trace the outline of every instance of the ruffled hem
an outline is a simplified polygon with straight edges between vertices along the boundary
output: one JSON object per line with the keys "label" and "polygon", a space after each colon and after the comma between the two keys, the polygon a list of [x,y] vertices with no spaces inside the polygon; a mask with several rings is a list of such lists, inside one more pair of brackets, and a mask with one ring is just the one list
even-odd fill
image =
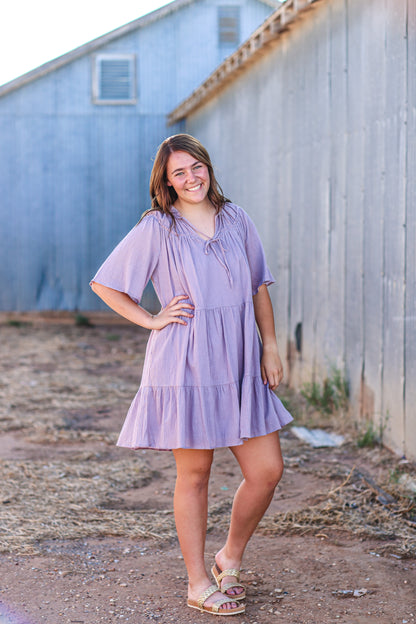
{"label": "ruffled hem", "polygon": [[264,435],[280,429],[293,420],[291,416],[279,399],[263,382],[261,378],[245,377],[242,382],[208,387],[193,386],[183,387],[141,387],[131,405],[116,445],[133,449],[144,448],[162,450],[170,450],[178,448],[211,449],[241,445],[247,439]]}

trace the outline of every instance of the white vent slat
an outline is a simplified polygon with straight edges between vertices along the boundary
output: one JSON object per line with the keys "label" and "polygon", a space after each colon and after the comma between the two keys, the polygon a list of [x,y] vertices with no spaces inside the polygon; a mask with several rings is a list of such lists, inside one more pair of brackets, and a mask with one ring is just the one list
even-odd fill
{"label": "white vent slat", "polygon": [[220,6],[218,9],[218,25],[219,45],[238,45],[240,37],[240,6]]}

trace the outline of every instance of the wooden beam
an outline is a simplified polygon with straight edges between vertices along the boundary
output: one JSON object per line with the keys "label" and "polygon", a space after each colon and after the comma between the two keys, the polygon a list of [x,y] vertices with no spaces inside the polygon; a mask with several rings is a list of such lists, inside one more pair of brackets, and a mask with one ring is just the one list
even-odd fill
{"label": "wooden beam", "polygon": [[278,40],[282,33],[288,30],[289,25],[296,21],[302,12],[310,9],[318,0],[286,0],[246,41],[211,74],[206,81],[168,115],[168,125],[171,125],[183,119],[190,113],[207,101],[217,93],[219,89],[232,80],[244,69],[258,58],[264,54],[266,47]]}

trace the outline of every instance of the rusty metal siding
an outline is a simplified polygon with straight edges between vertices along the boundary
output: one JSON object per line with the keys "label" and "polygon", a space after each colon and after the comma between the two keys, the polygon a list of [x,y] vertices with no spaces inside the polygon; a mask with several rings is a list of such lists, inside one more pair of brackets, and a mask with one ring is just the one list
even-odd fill
{"label": "rusty metal siding", "polygon": [[[313,5],[300,22],[282,34],[277,42],[209,101],[188,115],[186,129],[200,138],[212,154],[221,180],[228,194],[250,212],[260,231],[278,284],[271,288],[281,352],[286,352],[288,380],[297,388],[305,382],[323,379],[333,365],[344,370],[350,384],[353,417],[363,420],[372,419],[384,432],[384,441],[396,451],[416,458],[416,417],[414,381],[416,377],[416,289],[415,280],[416,252],[416,85],[416,10],[413,0],[322,0]],[[302,325],[302,348],[299,353],[295,332]]]}

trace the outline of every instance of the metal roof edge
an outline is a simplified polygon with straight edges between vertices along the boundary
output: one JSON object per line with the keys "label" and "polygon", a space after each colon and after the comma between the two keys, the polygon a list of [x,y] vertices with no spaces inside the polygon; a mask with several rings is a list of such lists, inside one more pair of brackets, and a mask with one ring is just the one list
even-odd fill
{"label": "metal roof edge", "polygon": [[[186,6],[195,2],[195,0],[175,0],[147,14],[111,31],[56,58],[43,64],[36,68],[0,86],[0,97],[9,93],[72,62],[121,37],[139,28],[143,28],[160,19]],[[259,0],[266,3],[268,0]]]}
{"label": "metal roof edge", "polygon": [[231,81],[250,64],[262,55],[268,46],[278,40],[281,33],[287,31],[290,24],[297,20],[300,14],[311,8],[311,5],[315,4],[320,0],[286,0],[272,15],[267,18],[239,48],[222,62],[207,79],[172,111],[168,116],[168,125],[172,125],[184,118],[214,96],[224,85]]}

